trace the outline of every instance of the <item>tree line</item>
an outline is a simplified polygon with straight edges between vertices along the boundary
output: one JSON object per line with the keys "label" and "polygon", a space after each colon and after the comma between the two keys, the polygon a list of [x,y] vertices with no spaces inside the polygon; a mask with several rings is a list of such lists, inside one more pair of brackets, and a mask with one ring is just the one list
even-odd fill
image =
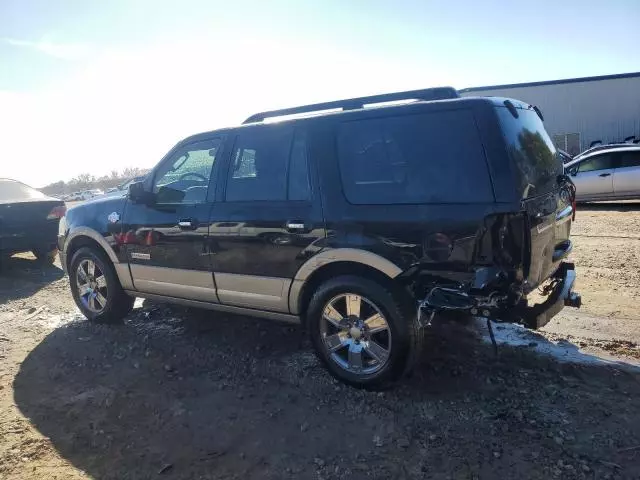
{"label": "tree line", "polygon": [[121,171],[113,170],[107,175],[97,177],[88,173],[83,173],[72,179],[66,182],[63,180],[49,184],[39,190],[48,195],[63,195],[96,188],[103,190],[119,186],[135,177],[145,175],[150,170],[134,167],[128,167]]}

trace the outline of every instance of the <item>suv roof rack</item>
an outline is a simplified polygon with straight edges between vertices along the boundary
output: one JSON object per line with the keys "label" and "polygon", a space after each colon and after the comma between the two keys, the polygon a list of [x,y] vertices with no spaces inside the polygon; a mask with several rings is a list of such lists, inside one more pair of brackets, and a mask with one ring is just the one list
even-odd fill
{"label": "suv roof rack", "polygon": [[400,92],[384,94],[334,101],[313,104],[276,110],[261,112],[252,115],[245,120],[243,124],[255,123],[263,121],[267,118],[306,113],[337,109],[348,110],[361,109],[366,105],[371,104],[407,100],[417,100],[428,101],[459,98],[458,91],[451,87],[437,87],[426,89]]}

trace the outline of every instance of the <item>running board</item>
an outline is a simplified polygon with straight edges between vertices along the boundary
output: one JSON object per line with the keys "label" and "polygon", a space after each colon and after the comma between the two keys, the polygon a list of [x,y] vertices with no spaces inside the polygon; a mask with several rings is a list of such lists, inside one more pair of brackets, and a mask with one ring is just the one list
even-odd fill
{"label": "running board", "polygon": [[144,293],[136,291],[125,290],[126,294],[132,297],[137,297],[149,299],[160,303],[177,304],[190,307],[213,310],[222,312],[255,317],[293,324],[301,324],[300,316],[295,315],[261,310],[220,304],[160,295]]}

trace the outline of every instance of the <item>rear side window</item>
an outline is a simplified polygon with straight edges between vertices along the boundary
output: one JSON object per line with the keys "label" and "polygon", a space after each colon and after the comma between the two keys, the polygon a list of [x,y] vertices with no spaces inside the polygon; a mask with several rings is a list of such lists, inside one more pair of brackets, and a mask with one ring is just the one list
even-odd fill
{"label": "rear side window", "polygon": [[340,124],[338,135],[338,149],[340,168],[345,196],[351,204],[471,203],[493,202],[493,192],[482,145],[471,110],[454,110],[434,113],[362,120]]}
{"label": "rear side window", "polygon": [[498,114],[510,157],[515,164],[522,198],[531,197],[546,193],[557,187],[557,177],[563,173],[563,163],[556,153],[555,147],[536,112],[531,109],[517,109],[518,119],[514,117],[506,107],[497,107],[496,110]]}
{"label": "rear side window", "polygon": [[622,152],[620,155],[620,163],[619,168],[632,167],[640,167],[640,151],[635,152]]}
{"label": "rear side window", "polygon": [[226,190],[226,201],[264,201],[309,200],[311,191],[308,170],[307,144],[305,135],[301,132],[295,132],[289,127],[274,126],[241,132],[238,136],[232,155]]}

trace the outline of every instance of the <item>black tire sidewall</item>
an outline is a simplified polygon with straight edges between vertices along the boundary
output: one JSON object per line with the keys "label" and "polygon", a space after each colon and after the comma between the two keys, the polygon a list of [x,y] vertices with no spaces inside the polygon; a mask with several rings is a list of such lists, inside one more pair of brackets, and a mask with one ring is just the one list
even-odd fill
{"label": "black tire sidewall", "polygon": [[[306,324],[311,340],[317,355],[333,376],[346,383],[356,387],[374,389],[385,388],[390,383],[399,379],[403,374],[411,353],[410,320],[403,315],[403,310],[391,293],[381,285],[371,280],[356,276],[340,276],[321,285],[311,299],[307,313]],[[326,304],[331,298],[344,293],[351,293],[361,295],[374,304],[386,317],[391,333],[392,338],[390,355],[386,365],[380,371],[367,375],[357,375],[343,369],[332,360],[326,350],[320,330],[320,323],[323,310]]]}
{"label": "black tire sidewall", "polygon": [[[73,298],[76,304],[86,318],[91,321],[97,323],[112,323],[120,320],[124,315],[119,314],[118,302],[124,293],[110,261],[102,254],[89,247],[82,247],[74,254],[70,264],[69,279]],[[83,305],[78,293],[76,273],[80,262],[89,258],[94,261],[105,277],[107,284],[107,303],[104,309],[100,313],[92,312]]]}

